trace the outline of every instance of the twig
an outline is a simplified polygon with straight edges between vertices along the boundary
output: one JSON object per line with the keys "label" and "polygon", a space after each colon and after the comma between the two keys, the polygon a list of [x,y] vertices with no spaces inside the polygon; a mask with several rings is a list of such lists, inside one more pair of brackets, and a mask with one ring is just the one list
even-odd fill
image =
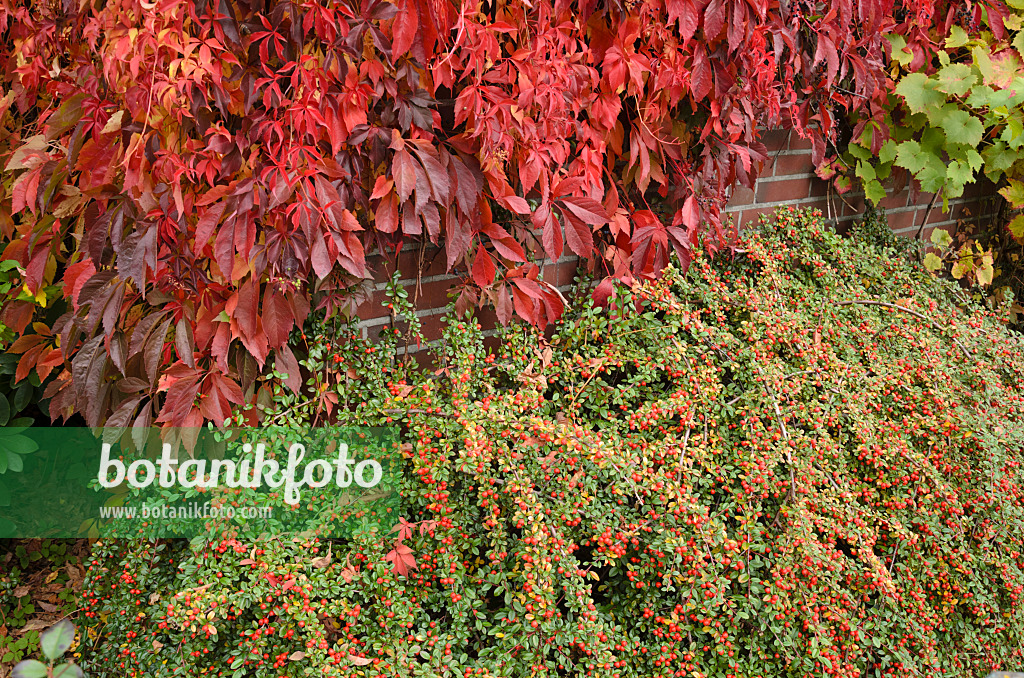
{"label": "twig", "polygon": [[[900,311],[907,313],[923,321],[928,323],[935,329],[941,333],[941,327],[936,323],[926,316],[911,309],[887,302],[868,300],[847,300],[838,302],[836,306],[863,305],[878,306]],[[967,358],[973,360],[973,355],[954,337],[950,337],[956,346],[962,351]]]}
{"label": "twig", "polygon": [[933,195],[927,207],[922,221],[915,236],[915,240],[920,240],[924,228],[928,221],[929,216],[939,192],[933,193]]}

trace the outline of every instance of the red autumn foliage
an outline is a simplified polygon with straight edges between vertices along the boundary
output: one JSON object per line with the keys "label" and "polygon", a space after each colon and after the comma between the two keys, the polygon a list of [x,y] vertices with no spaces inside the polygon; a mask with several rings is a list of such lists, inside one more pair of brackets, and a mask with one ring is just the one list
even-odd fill
{"label": "red autumn foliage", "polygon": [[[82,412],[91,425],[193,425],[220,418],[254,397],[255,379],[271,360],[290,374],[299,368],[287,340],[314,307],[335,313],[368,275],[367,253],[392,253],[409,239],[444,243],[448,267],[464,275],[458,308],[491,303],[505,322],[514,314],[540,326],[562,314],[562,298],[539,275],[538,259],[571,253],[594,260],[603,276],[653,277],[674,250],[685,265],[702,234],[713,250],[732,241],[718,210],[735,182],[751,187],[765,158],[758,130],[786,124],[813,142],[817,162],[834,149],[838,119],[853,108],[869,114],[889,93],[883,33],[897,29],[924,55],[953,6],[888,0],[686,0],[608,1],[318,0],[112,0],[102,3],[0,0],[4,93],[0,106],[6,167],[0,213],[5,258],[19,261],[28,293],[59,284],[67,310],[51,329],[65,358],[50,389],[54,415]],[[33,302],[12,297],[4,302],[2,320],[21,334],[33,319]],[[40,341],[38,368],[53,369],[52,343]]]}

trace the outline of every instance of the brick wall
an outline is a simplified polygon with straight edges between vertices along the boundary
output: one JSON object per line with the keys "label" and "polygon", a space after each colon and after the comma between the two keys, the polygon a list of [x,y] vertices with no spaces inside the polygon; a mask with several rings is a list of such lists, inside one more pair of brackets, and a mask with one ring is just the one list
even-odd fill
{"label": "brick wall", "polygon": [[[863,214],[865,206],[863,192],[852,191],[841,195],[832,188],[831,183],[818,178],[812,169],[810,144],[791,132],[775,131],[766,134],[763,140],[769,151],[768,160],[754,190],[736,187],[725,211],[740,227],[756,221],[758,215],[767,214],[784,205],[816,207],[842,231]],[[912,191],[908,185],[890,187],[888,195],[881,203],[893,231],[899,235],[915,237],[920,229],[922,238],[926,240],[935,227],[952,227],[961,220],[983,223],[995,217],[999,202],[993,198],[992,187],[980,182],[966,189],[964,197],[951,200],[948,213],[943,213],[941,199],[932,200],[933,194]]]}
{"label": "brick wall", "polygon": [[[740,227],[756,222],[758,215],[767,214],[784,205],[816,207],[843,232],[864,212],[864,194],[853,191],[840,195],[812,171],[810,144],[798,138],[795,133],[776,131],[765,134],[764,142],[771,153],[754,191],[737,186],[724,212]],[[448,291],[460,278],[445,272],[445,253],[431,246],[407,245],[394,261],[375,256],[370,262],[377,275],[370,299],[357,308],[363,335],[375,339],[382,329],[394,325],[404,331],[404,322],[396,324],[386,308],[385,281],[389,280],[396,266],[417,312],[429,345],[404,347],[406,351],[419,359],[426,358],[424,351],[440,337],[442,316],[448,303]],[[941,201],[926,193],[914,193],[909,186],[893,187],[882,203],[891,226],[896,234],[913,237],[919,233],[926,240],[934,227],[952,227],[960,220],[983,222],[993,219],[999,203],[993,199],[991,186],[977,185],[969,188],[964,197],[950,201],[950,211],[943,214]],[[565,293],[569,292],[578,260],[570,256],[543,266],[542,276]],[[485,309],[478,314],[487,334],[493,333],[494,313]]]}

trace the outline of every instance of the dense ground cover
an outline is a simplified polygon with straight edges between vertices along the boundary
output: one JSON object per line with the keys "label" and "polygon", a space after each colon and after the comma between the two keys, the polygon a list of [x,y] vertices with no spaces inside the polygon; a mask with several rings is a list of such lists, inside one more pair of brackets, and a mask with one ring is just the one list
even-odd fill
{"label": "dense ground cover", "polygon": [[989,667],[1021,667],[1024,636],[1024,505],[1021,338],[1005,329],[1001,313],[987,312],[869,233],[845,240],[829,232],[818,215],[786,211],[743,240],[735,257],[696,258],[687,276],[671,270],[662,280],[618,289],[607,311],[583,303],[546,338],[527,328],[510,329],[497,353],[487,353],[475,322],[452,320],[436,373],[418,377],[384,348],[378,353],[325,327],[307,329],[313,343],[328,337],[345,348],[309,362],[311,388],[325,382],[331,397],[310,403],[283,393],[272,407],[283,420],[308,421],[343,403],[359,422],[398,421],[406,433],[402,528],[396,535],[357,534],[345,541],[271,539],[263,541],[108,543],[95,545],[83,594],[85,668],[131,676],[198,675],[273,676],[695,676],[714,677],[983,675]]}

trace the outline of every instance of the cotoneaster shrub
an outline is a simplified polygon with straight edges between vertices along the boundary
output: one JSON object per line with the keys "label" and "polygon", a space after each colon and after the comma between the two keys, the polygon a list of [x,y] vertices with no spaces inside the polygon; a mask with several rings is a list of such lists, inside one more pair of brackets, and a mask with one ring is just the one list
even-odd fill
{"label": "cotoneaster shrub", "polygon": [[[785,676],[979,676],[991,667],[1022,668],[1024,633],[1024,504],[1021,339],[1003,328],[1001,316],[980,309],[890,247],[833,235],[817,214],[786,211],[744,239],[735,258],[696,258],[689,273],[617,290],[607,310],[583,305],[546,340],[528,329],[509,330],[499,351],[487,353],[475,324],[451,322],[438,372],[416,379],[380,359],[360,396],[358,373],[327,392],[352,398],[366,421],[396,418],[405,427],[404,526],[397,535],[356,535],[349,543],[274,539],[253,543],[105,543],[97,545],[83,606],[95,625],[92,646],[82,652],[93,664],[129,676],[555,676],[769,678]],[[323,364],[369,359],[368,348],[352,345]]]}

